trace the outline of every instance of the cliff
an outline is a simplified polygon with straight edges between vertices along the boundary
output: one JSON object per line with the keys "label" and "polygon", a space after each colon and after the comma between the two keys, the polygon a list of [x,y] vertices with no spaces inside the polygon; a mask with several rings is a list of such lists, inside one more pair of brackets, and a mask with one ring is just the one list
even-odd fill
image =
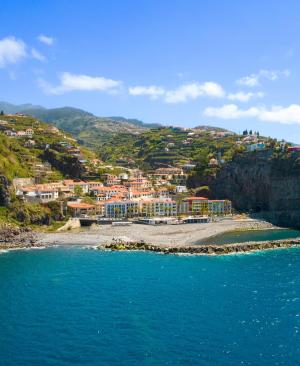
{"label": "cliff", "polygon": [[262,152],[248,153],[236,156],[233,160],[222,167],[210,184],[211,192],[214,197],[230,199],[237,210],[246,211],[261,217],[271,222],[276,225],[300,228],[300,158],[297,154],[279,153],[274,154],[270,151],[260,151]]}

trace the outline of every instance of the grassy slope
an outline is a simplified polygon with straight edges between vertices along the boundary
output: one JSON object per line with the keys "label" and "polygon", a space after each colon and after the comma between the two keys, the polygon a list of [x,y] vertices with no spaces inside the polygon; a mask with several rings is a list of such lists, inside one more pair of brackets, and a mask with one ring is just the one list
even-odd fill
{"label": "grassy slope", "polygon": [[[0,132],[0,174],[7,176],[9,180],[11,180],[16,177],[29,177],[33,176],[32,166],[37,163],[42,163],[42,157],[46,144],[57,144],[61,141],[66,141],[73,145],[77,146],[78,144],[73,140],[71,136],[63,132],[56,134],[49,132],[49,125],[43,122],[39,122],[34,118],[30,117],[6,116],[1,116],[0,119],[9,123],[8,127],[17,131],[32,128],[34,132],[33,140],[37,143],[34,147],[25,147],[24,145],[28,138],[7,137],[3,132]],[[87,159],[91,159],[95,157],[94,153],[85,148],[81,148],[82,153]],[[55,169],[52,169],[52,173],[49,179],[56,179],[62,177],[62,173]]]}

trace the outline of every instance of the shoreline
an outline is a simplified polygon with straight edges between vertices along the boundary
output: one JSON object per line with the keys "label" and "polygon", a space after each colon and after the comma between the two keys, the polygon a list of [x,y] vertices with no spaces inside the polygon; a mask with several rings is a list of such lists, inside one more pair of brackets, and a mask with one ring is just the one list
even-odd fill
{"label": "shoreline", "polygon": [[226,219],[221,221],[212,223],[207,223],[176,225],[164,225],[158,226],[135,224],[128,226],[121,226],[101,225],[87,229],[77,229],[63,232],[45,233],[38,233],[38,242],[45,245],[84,245],[97,246],[112,242],[114,240],[121,240],[125,242],[143,242],[164,247],[172,246],[177,247],[194,245],[198,242],[227,232],[238,231],[280,229],[267,222],[251,219],[236,220],[230,219]]}
{"label": "shoreline", "polygon": [[[219,255],[243,253],[272,249],[287,248],[295,246],[300,246],[300,231],[299,238],[240,243],[220,244],[205,244],[205,240],[225,233],[266,230],[281,229],[267,222],[253,219],[242,219],[238,220],[226,219],[218,222],[203,224],[167,225],[158,226],[134,224],[130,226],[120,227],[105,225],[101,225],[87,229],[76,229],[64,232],[46,233],[36,233],[36,241],[29,243],[24,242],[20,245],[12,244],[0,245],[0,252],[11,250],[34,249],[57,246],[80,246],[103,250],[122,251],[149,251],[166,254],[199,255]],[[197,244],[200,240],[203,244]]]}

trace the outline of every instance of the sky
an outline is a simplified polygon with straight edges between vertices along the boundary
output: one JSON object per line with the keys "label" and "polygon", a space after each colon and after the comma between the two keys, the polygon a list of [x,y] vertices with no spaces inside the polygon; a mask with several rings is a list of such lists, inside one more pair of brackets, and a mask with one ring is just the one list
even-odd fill
{"label": "sky", "polygon": [[101,116],[120,116],[176,126],[191,127],[203,124],[222,127],[238,132],[248,129],[258,130],[261,134],[300,143],[300,0],[254,0],[248,1],[222,0],[60,0],[1,0],[0,53],[0,100],[17,104],[32,103],[50,107],[75,106]]}

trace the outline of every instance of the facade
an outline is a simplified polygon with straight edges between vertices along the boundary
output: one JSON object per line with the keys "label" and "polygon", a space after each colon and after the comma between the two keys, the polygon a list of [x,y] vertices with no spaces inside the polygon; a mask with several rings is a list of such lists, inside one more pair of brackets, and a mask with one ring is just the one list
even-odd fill
{"label": "facade", "polygon": [[151,217],[156,216],[154,217],[163,216],[176,216],[177,214],[177,206],[176,202],[171,200],[172,199],[149,199],[147,200],[141,200],[140,203],[140,215],[144,217]]}
{"label": "facade", "polygon": [[231,201],[227,200],[210,200],[204,197],[189,197],[183,200],[183,204],[181,208],[183,210],[188,210],[185,212],[180,212],[187,214],[187,213],[191,214],[206,215],[226,215],[231,214],[232,207],[231,206]]}
{"label": "facade", "polygon": [[129,200],[131,201],[114,201],[105,203],[105,216],[109,218],[118,218],[131,217],[138,216],[139,210],[139,205],[137,201],[133,201]]}

